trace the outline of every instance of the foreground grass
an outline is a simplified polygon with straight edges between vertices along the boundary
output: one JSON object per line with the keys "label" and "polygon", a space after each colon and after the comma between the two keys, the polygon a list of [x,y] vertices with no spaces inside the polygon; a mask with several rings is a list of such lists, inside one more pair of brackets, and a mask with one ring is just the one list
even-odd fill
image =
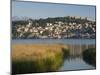
{"label": "foreground grass", "polygon": [[63,61],[63,58],[67,56],[69,52],[67,49],[67,47],[61,44],[44,44],[46,45],[38,44],[26,44],[28,45],[22,44],[16,44],[12,46],[12,72],[13,74],[26,73],[40,72],[44,72],[57,71],[61,65]]}
{"label": "foreground grass", "polygon": [[96,67],[96,49],[94,48],[90,48],[86,50],[83,52],[83,58],[87,63],[92,65]]}

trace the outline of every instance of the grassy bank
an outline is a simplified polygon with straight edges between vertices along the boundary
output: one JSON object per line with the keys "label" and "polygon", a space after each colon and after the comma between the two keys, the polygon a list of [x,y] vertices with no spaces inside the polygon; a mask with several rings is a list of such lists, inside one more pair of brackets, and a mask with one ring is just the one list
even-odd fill
{"label": "grassy bank", "polygon": [[86,49],[83,53],[83,58],[87,63],[92,65],[96,67],[96,49],[94,48],[88,48],[90,49]]}
{"label": "grassy bank", "polygon": [[42,44],[44,45],[40,44],[26,44],[28,45],[22,44],[16,44],[12,45],[12,72],[13,74],[24,73],[29,73],[40,72],[44,72],[57,71],[61,65],[63,61],[63,58],[67,56],[69,52],[66,46],[61,44],[44,44],[46,45]]}

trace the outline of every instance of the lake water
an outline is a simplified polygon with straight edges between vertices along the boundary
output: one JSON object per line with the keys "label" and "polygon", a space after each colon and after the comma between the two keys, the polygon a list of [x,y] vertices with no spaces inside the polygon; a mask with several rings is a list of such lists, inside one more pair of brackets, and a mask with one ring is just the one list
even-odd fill
{"label": "lake water", "polygon": [[94,40],[96,39],[30,39],[26,40],[12,40],[12,44],[53,44],[51,43],[56,44],[56,43],[59,44],[66,44],[70,50],[70,57],[69,58],[64,60],[64,62],[60,68],[59,67],[59,71],[63,71],[76,70],[80,70],[91,69],[95,69],[95,67],[93,67],[93,66],[86,63],[82,58],[82,54],[83,50],[90,48],[95,48],[96,41]]}
{"label": "lake water", "polygon": [[28,40],[24,39],[15,39],[17,40],[12,40],[12,43],[16,43],[19,44],[17,43],[22,44],[40,44],[38,43],[42,44],[40,43],[45,44],[50,44],[54,43],[52,44],[56,43],[54,44],[58,43],[60,44],[60,43],[64,44],[73,45],[79,45],[80,44],[85,45],[83,44],[87,45],[91,44],[95,44],[95,39],[26,39]]}

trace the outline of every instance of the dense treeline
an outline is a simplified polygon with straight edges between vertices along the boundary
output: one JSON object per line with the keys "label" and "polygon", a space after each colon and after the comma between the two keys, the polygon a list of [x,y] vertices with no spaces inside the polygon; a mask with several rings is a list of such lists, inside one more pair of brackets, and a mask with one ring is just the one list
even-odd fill
{"label": "dense treeline", "polygon": [[[43,18],[37,19],[30,19],[32,20],[34,25],[36,25],[37,22],[38,24],[43,26],[47,24],[45,23],[55,23],[57,21],[58,22],[59,21],[68,23],[73,22],[77,23],[78,24],[85,24],[83,23],[88,22],[90,21],[86,19],[88,18],[82,19],[81,17],[76,19],[77,18],[73,17],[68,16],[66,17],[59,17],[51,18],[41,19]],[[18,21],[14,21],[13,20],[12,25],[20,25],[18,24],[24,25],[28,24],[28,21],[22,20]],[[94,23],[95,23],[95,22],[94,21]]]}

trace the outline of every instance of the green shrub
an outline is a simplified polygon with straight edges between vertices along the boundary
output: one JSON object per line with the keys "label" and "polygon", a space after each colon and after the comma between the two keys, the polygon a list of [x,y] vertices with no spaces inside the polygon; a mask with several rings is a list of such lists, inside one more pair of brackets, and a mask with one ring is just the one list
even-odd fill
{"label": "green shrub", "polygon": [[92,65],[95,66],[96,66],[96,49],[94,48],[88,48],[90,49],[85,49],[87,50],[83,51],[83,58],[87,63]]}

